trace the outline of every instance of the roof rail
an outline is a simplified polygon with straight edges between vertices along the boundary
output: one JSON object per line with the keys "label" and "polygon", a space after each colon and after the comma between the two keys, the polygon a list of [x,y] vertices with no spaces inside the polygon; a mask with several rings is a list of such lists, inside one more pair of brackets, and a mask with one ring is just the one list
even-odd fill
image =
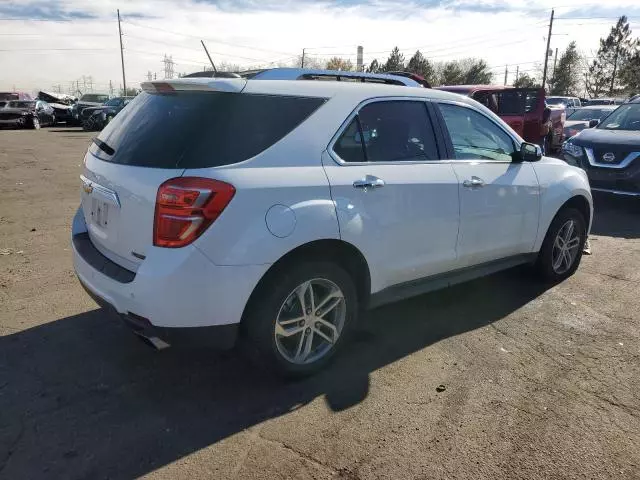
{"label": "roof rail", "polygon": [[417,87],[426,86],[410,76],[411,74],[402,75],[396,74],[377,74],[360,72],[314,69],[292,68],[272,68],[274,69],[255,70],[240,72],[239,75],[247,79],[276,80],[308,80],[331,81],[340,81],[384,84]]}

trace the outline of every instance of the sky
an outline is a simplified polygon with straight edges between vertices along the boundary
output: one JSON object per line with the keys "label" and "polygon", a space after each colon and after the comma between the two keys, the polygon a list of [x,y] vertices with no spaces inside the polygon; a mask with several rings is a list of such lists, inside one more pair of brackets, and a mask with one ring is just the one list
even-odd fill
{"label": "sky", "polygon": [[245,68],[276,66],[294,62],[304,49],[307,59],[325,60],[335,55],[355,61],[357,45],[363,45],[365,65],[375,58],[383,62],[393,47],[398,45],[407,60],[418,48],[429,60],[442,61],[467,57],[485,58],[495,74],[494,83],[503,83],[506,64],[509,82],[514,81],[516,70],[534,75],[543,61],[550,13],[555,7],[555,19],[550,49],[562,51],[570,41],[576,41],[581,52],[588,57],[595,55],[600,37],[606,36],[619,15],[627,15],[635,35],[640,37],[640,3],[636,0],[616,0],[616,7],[589,0],[438,0],[296,0],[126,0],[0,0],[0,90],[34,91],[60,89],[64,92],[74,89],[108,92],[111,85],[116,93],[123,83],[116,10],[120,9],[127,86],[137,87],[151,75],[159,79],[165,76],[163,59],[166,54],[173,58],[175,74],[201,70],[209,64],[199,41],[204,40],[215,63],[233,64]]}

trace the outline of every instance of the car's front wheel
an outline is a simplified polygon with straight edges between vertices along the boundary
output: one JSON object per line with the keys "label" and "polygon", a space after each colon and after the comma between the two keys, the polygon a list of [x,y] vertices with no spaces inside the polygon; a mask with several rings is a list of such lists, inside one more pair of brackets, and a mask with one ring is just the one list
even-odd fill
{"label": "car's front wheel", "polygon": [[545,279],[554,282],[559,282],[572,275],[577,269],[580,263],[587,232],[586,220],[579,210],[572,208],[563,208],[556,216],[549,227],[537,260],[538,269]]}
{"label": "car's front wheel", "polygon": [[38,118],[34,116],[31,121],[31,125],[30,126],[31,128],[36,130],[40,129],[40,122]]}
{"label": "car's front wheel", "polygon": [[350,275],[336,264],[328,262],[307,262],[292,265],[269,277],[252,300],[245,320],[247,349],[260,365],[265,365],[287,376],[302,376],[312,374],[326,365],[339,349],[353,324],[358,311],[356,290]]}

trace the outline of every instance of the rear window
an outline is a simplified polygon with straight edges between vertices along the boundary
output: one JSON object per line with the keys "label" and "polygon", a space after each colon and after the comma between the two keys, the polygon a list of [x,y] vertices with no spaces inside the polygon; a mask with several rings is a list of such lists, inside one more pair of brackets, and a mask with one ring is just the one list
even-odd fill
{"label": "rear window", "polygon": [[111,156],[94,144],[89,148],[92,153],[103,160],[126,165],[160,168],[203,168],[233,164],[251,158],[276,143],[295,128],[324,103],[325,99],[317,98],[212,92],[182,92],[170,94],[152,94],[143,92],[128,104],[100,134],[97,139],[115,151]]}

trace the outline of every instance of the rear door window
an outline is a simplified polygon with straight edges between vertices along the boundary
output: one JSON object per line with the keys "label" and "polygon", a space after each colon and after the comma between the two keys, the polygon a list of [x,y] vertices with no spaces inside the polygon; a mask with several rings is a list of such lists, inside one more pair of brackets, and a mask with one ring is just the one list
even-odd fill
{"label": "rear door window", "polygon": [[358,113],[334,145],[334,151],[346,162],[359,162],[363,161],[374,162],[422,161],[440,160],[432,124],[424,101],[382,101],[366,104]]}
{"label": "rear door window", "polygon": [[[275,144],[300,124],[324,103],[325,99],[304,97],[261,95],[218,92],[181,92],[167,94],[141,93],[106,126],[90,149],[91,153],[106,161],[127,165],[160,168],[201,168],[228,165],[247,160]],[[107,151],[113,151],[112,156],[96,145],[102,143],[107,145]]]}

